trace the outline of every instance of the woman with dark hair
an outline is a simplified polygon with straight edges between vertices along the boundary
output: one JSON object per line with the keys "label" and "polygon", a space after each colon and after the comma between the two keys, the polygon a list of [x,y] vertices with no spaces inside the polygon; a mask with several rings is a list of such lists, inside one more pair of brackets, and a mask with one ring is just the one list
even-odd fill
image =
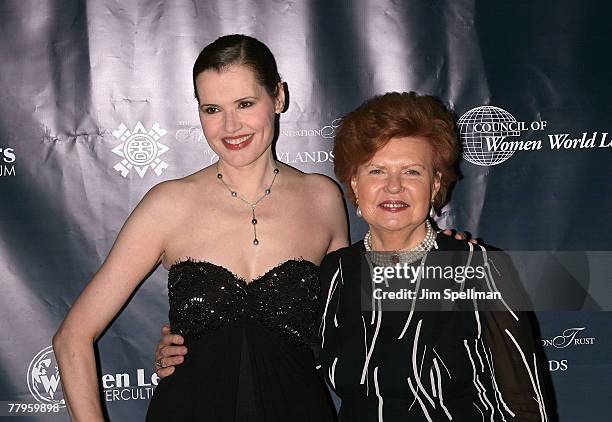
{"label": "woman with dark hair", "polygon": [[333,413],[313,365],[309,345],[319,300],[319,264],[326,253],[347,245],[347,227],[341,193],[334,182],[322,175],[306,174],[274,160],[272,145],[278,115],[285,109],[285,92],[272,54],[262,42],[242,34],[221,37],[202,50],[194,65],[193,80],[202,128],[210,147],[220,157],[216,163],[182,179],[163,182],[151,189],[128,218],[105,262],[73,306],[52,341],[61,370],[63,390],[71,419],[81,421],[102,421],[93,344],[140,283],[160,263],[169,270],[168,285],[172,330],[183,336],[190,353],[172,377],[162,380],[156,389],[146,420],[215,421],[331,421]]}

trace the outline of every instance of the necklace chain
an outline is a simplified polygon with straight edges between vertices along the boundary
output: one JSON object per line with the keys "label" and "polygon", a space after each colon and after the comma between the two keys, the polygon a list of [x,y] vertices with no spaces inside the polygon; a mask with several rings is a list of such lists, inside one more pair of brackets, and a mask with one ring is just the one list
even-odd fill
{"label": "necklace chain", "polygon": [[435,245],[436,234],[428,220],[425,221],[427,230],[425,238],[414,248],[409,250],[383,251],[376,251],[372,250],[371,237],[371,233],[369,230],[364,237],[364,244],[367,254],[374,264],[381,266],[392,266],[399,263],[411,263],[416,261],[428,253]]}
{"label": "necklace chain", "polygon": [[230,193],[232,197],[239,199],[250,207],[252,212],[252,218],[251,223],[253,227],[254,237],[253,241],[253,245],[255,246],[259,245],[259,239],[257,238],[257,234],[256,227],[258,223],[255,212],[256,206],[266,197],[272,193],[272,187],[279,172],[278,166],[273,169],[274,176],[269,186],[264,192],[256,201],[252,203],[246,199],[236,191],[231,188],[225,181],[219,169],[219,161],[217,161],[216,166],[217,173],[217,177],[222,183],[225,187]]}

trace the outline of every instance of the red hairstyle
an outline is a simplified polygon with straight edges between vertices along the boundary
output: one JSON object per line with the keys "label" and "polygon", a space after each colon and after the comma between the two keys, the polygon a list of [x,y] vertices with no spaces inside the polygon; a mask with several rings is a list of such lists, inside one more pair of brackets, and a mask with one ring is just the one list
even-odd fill
{"label": "red hairstyle", "polygon": [[[373,97],[343,118],[335,138],[334,153],[334,170],[338,179],[348,187],[359,166],[366,163],[393,138],[418,137],[428,142],[432,150],[434,171],[441,174],[440,188],[433,205],[436,209],[444,205],[449,189],[457,178],[455,167],[459,152],[453,117],[440,100],[433,96],[419,95],[413,92],[403,93],[392,92]],[[356,198],[352,189],[348,189],[351,201],[356,204]]]}

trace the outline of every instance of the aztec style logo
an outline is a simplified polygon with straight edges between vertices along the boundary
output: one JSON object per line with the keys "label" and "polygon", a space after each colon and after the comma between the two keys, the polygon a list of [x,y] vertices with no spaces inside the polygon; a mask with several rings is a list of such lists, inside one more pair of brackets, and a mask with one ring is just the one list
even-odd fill
{"label": "aztec style logo", "polygon": [[157,141],[168,132],[157,123],[154,124],[151,130],[146,130],[140,121],[139,121],[130,132],[124,123],[121,123],[117,129],[112,133],[115,137],[123,142],[111,151],[123,159],[112,168],[121,173],[122,177],[126,178],[133,168],[142,179],[150,167],[159,177],[168,166],[168,164],[159,158],[163,154],[170,148]]}

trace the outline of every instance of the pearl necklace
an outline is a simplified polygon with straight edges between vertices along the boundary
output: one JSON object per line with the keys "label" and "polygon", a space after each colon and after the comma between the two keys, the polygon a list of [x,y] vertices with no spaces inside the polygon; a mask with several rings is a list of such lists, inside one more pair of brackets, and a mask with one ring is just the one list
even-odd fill
{"label": "pearl necklace", "polygon": [[364,245],[368,255],[376,265],[383,266],[393,266],[399,263],[406,263],[408,264],[416,261],[428,253],[435,245],[436,234],[428,220],[425,220],[427,230],[425,238],[414,248],[409,250],[383,251],[373,251],[371,245],[371,231],[367,232],[364,238]]}
{"label": "pearl necklace", "polygon": [[236,191],[231,189],[229,185],[223,180],[223,176],[219,170],[219,160],[216,164],[217,173],[217,177],[230,192],[231,196],[239,199],[250,207],[252,211],[252,218],[251,223],[253,227],[254,234],[253,245],[255,246],[259,245],[259,241],[257,237],[256,226],[258,223],[255,213],[255,209],[258,204],[267,196],[271,194],[271,189],[279,172],[278,167],[275,167],[273,171],[274,175],[272,181],[267,189],[265,189],[264,194],[259,197],[256,201],[252,203],[247,200],[241,195]]}

